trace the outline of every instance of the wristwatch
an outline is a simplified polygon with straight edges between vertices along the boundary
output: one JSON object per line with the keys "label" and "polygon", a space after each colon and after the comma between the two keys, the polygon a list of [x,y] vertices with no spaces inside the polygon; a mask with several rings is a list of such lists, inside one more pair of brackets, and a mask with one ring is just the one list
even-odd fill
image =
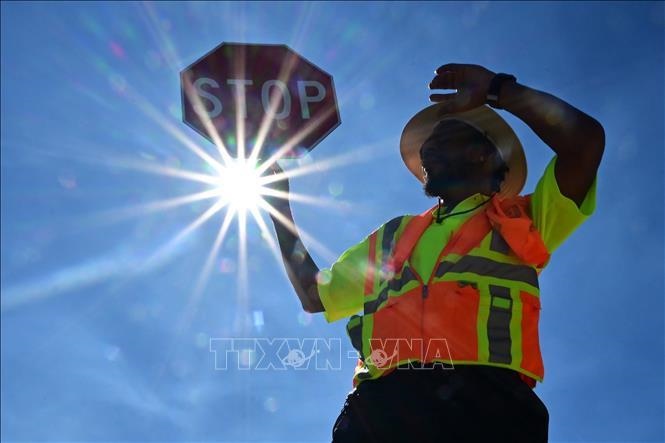
{"label": "wristwatch", "polygon": [[507,81],[512,82],[516,82],[516,77],[512,75],[504,73],[497,73],[493,78],[490,83],[486,98],[486,103],[490,105],[492,108],[499,109],[503,109],[498,105],[499,99],[499,92],[501,87],[503,83]]}

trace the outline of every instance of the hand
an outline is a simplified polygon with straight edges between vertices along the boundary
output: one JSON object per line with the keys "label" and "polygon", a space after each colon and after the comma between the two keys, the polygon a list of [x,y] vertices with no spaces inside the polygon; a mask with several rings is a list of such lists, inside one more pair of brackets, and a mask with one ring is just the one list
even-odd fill
{"label": "hand", "polygon": [[486,101],[487,92],[495,73],[479,65],[465,64],[454,64],[453,63],[443,65],[436,70],[436,75],[429,85],[429,89],[457,89],[457,93],[443,94],[430,94],[430,101],[444,103],[443,111],[446,113],[453,113],[466,111],[484,105]]}
{"label": "hand", "polygon": [[263,185],[267,192],[264,194],[263,199],[281,213],[282,212],[289,207],[289,192],[290,190],[288,177],[281,167],[275,161],[267,170],[264,176],[269,179],[269,183]]}

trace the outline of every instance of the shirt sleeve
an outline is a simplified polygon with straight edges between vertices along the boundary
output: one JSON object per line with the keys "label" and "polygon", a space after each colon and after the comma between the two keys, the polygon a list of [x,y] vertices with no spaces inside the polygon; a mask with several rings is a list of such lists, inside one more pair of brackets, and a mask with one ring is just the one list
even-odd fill
{"label": "shirt sleeve", "polygon": [[369,236],[361,242],[346,250],[330,268],[321,270],[318,279],[318,291],[324,310],[325,320],[332,322],[350,316],[362,310],[364,301],[364,281],[368,264]]}
{"label": "shirt sleeve", "polygon": [[595,178],[579,208],[575,202],[561,193],[555,177],[554,168],[558,157],[554,156],[547,166],[543,175],[539,181],[534,192],[531,197],[531,212],[534,225],[540,233],[544,243],[551,254],[558,247],[595,211],[596,195],[596,178]]}

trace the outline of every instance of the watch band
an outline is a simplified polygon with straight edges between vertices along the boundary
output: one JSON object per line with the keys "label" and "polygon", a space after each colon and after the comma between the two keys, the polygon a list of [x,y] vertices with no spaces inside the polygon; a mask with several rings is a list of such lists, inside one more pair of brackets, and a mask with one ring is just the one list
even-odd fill
{"label": "watch band", "polygon": [[502,84],[506,81],[516,82],[516,77],[512,75],[504,73],[497,73],[493,78],[490,83],[486,97],[486,103],[492,107],[496,109],[503,109],[498,105],[499,99],[499,92]]}

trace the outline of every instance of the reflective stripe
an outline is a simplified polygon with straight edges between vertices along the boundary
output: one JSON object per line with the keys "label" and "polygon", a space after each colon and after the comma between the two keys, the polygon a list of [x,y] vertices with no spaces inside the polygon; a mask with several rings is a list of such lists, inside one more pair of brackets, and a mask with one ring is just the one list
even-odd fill
{"label": "reflective stripe", "polygon": [[364,303],[364,315],[375,313],[381,305],[388,300],[388,292],[391,291],[396,292],[401,291],[406,284],[412,281],[417,281],[416,276],[410,267],[406,266],[403,270],[399,278],[390,280],[380,293],[376,299]]}
{"label": "reflective stripe", "polygon": [[440,277],[449,272],[459,273],[468,272],[474,273],[479,275],[499,278],[527,283],[533,287],[538,288],[538,276],[536,270],[529,266],[523,265],[511,264],[498,262],[487,258],[475,256],[465,256],[455,263],[447,261],[441,262],[437,268],[435,273],[436,277]]}
{"label": "reflective stripe", "polygon": [[399,227],[404,216],[400,216],[391,220],[385,225],[382,240],[382,252],[384,256],[389,256],[394,244],[394,237],[396,232]]}
{"label": "reflective stripe", "polygon": [[510,250],[509,246],[505,240],[497,230],[493,228],[491,235],[490,250],[503,254],[507,255]]}
{"label": "reflective stripe", "polygon": [[365,296],[370,295],[373,291],[375,270],[376,250],[376,233],[373,233],[369,239],[369,248],[368,261],[367,272],[365,277],[364,294]]}
{"label": "reflective stripe", "polygon": [[436,206],[430,209],[417,216],[413,217],[407,222],[403,231],[400,236],[399,240],[396,244],[391,255],[390,261],[391,271],[399,273],[405,261],[411,254],[418,241],[431,222],[433,217],[433,211]]}
{"label": "reflective stripe", "polygon": [[[510,331],[510,324],[512,313],[512,302],[509,289],[501,286],[489,285],[489,290],[491,297],[490,309],[487,324],[487,329],[489,345],[489,361],[495,363],[511,364],[512,361],[511,348],[512,343]],[[501,307],[507,300],[509,308]],[[504,303],[494,303],[495,298]]]}
{"label": "reflective stripe", "polygon": [[387,270],[387,264],[392,255],[392,251],[396,243],[395,234],[401,224],[402,220],[405,216],[399,216],[389,221],[384,227],[381,246],[381,268],[379,284],[386,280],[385,276],[388,275],[392,277],[391,270]]}
{"label": "reflective stripe", "polygon": [[[391,220],[384,225],[382,230],[381,245],[381,261],[379,271],[379,285],[383,284],[385,272],[384,272],[387,262],[391,255],[390,253],[395,241],[394,237],[396,232],[399,227],[404,216],[399,216]],[[365,276],[364,295],[368,296],[373,293],[376,273],[376,244],[379,231],[375,231],[369,238],[369,247],[367,271]]]}

